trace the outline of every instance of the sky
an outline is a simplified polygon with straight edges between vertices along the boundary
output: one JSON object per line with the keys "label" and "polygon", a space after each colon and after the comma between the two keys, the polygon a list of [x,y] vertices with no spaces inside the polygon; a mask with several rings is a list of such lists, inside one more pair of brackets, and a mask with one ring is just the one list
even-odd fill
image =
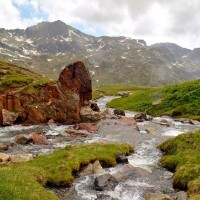
{"label": "sky", "polygon": [[53,21],[60,20],[86,33],[97,36],[105,35],[114,36],[127,36],[136,39],[144,39],[148,45],[161,42],[172,42],[178,44],[183,47],[192,49],[200,47],[200,0],[0,0],[0,28],[12,29],[19,28],[25,28],[36,24],[42,21]]}

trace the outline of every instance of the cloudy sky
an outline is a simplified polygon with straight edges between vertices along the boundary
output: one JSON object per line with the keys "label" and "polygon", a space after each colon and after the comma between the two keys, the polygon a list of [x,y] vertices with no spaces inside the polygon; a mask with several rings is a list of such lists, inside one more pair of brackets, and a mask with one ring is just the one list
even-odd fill
{"label": "cloudy sky", "polygon": [[103,35],[119,36],[120,35],[128,36],[137,39],[144,39],[148,45],[159,42],[174,42],[184,47],[191,48],[200,47],[200,0],[0,0],[0,27],[8,29],[21,28],[25,28],[29,26],[34,25],[42,21],[50,21],[61,20],[68,24],[73,26],[86,33],[98,36]]}

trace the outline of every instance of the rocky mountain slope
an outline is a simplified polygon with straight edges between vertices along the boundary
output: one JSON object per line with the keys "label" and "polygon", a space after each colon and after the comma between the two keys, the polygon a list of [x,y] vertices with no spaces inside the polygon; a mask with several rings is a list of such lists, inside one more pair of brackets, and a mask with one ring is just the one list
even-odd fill
{"label": "rocky mountain slope", "polygon": [[177,45],[168,43],[164,43],[147,46],[145,41],[133,39],[125,37],[106,37],[108,36],[96,37],[85,34],[74,28],[60,21],[54,22],[42,22],[35,26],[30,27],[24,30],[19,29],[11,30],[0,29],[0,59],[2,59],[25,66],[43,75],[56,79],[64,66],[78,60],[82,60],[88,65],[93,82],[95,84],[110,83],[108,84],[117,83],[156,86],[171,83],[175,83],[198,78],[200,75],[200,49],[193,50],[185,49]]}
{"label": "rocky mountain slope", "polygon": [[[76,123],[87,119],[93,112],[89,106],[89,102],[92,98],[92,91],[90,75],[84,64],[80,61],[79,61],[64,68],[59,77],[58,81],[51,81],[40,76],[28,70],[0,61],[0,74],[2,75],[0,81],[0,125],[11,125],[14,123],[22,123],[35,124],[48,122],[50,120],[66,124]],[[95,111],[94,114],[99,115]],[[95,116],[91,117],[95,120]]]}

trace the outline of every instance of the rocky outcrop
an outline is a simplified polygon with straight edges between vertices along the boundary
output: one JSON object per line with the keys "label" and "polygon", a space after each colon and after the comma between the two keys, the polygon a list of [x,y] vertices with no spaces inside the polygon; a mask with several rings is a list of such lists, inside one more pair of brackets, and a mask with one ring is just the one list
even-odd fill
{"label": "rocky outcrop", "polygon": [[[0,125],[11,125],[14,123],[26,123],[30,124],[45,123],[51,120],[65,124],[69,124],[76,123],[81,121],[80,111],[82,107],[89,107],[89,102],[92,98],[92,89],[90,75],[83,62],[79,61],[66,67],[65,67],[61,73],[57,82],[51,82],[44,85],[39,85],[30,89],[24,88],[20,88],[13,90],[12,89],[7,92],[0,94]],[[12,115],[13,117],[12,118],[8,117]],[[15,115],[13,115],[14,111]]]}

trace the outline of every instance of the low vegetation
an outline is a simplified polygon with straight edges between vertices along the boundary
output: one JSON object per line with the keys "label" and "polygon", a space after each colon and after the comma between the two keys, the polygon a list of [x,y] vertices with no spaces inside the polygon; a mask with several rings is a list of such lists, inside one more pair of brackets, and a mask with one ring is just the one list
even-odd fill
{"label": "low vegetation", "polygon": [[171,85],[159,88],[150,88],[140,87],[128,85],[107,85],[99,87],[95,91],[95,95],[97,98],[99,94],[110,95],[116,95],[120,91],[128,91],[133,94],[129,95],[131,96],[115,99],[108,104],[110,107],[122,109],[135,111],[146,112],[152,115],[156,116],[165,115],[169,115],[173,117],[183,117],[196,119],[200,120],[200,79],[198,80],[192,81],[177,85]]}
{"label": "low vegetation", "polygon": [[96,160],[99,160],[103,166],[108,167],[115,166],[118,153],[121,152],[126,155],[134,151],[134,150],[130,145],[124,144],[112,144],[95,143],[91,144],[87,144],[68,146],[66,148],[58,150],[53,153],[48,155],[40,156],[29,162],[25,163],[20,163],[12,165],[0,165],[0,199],[12,200],[16,199],[25,200],[41,200],[39,199],[48,200],[54,200],[58,199],[54,193],[44,188],[43,186],[69,186],[73,182],[76,172],[80,171],[83,167]]}
{"label": "low vegetation", "polygon": [[165,152],[164,156],[161,160],[161,165],[166,168],[173,172],[175,172],[173,179],[173,184],[175,188],[184,189],[182,190],[187,190],[191,200],[199,200],[200,198],[200,131],[195,131],[197,132],[192,132],[187,134],[183,134],[178,136],[175,138],[170,139],[159,146],[160,149]]}
{"label": "low vegetation", "polygon": [[25,92],[32,92],[40,86],[50,82],[50,80],[39,75],[29,70],[0,60],[0,92],[11,89],[16,88],[16,89],[19,88],[23,87]]}

